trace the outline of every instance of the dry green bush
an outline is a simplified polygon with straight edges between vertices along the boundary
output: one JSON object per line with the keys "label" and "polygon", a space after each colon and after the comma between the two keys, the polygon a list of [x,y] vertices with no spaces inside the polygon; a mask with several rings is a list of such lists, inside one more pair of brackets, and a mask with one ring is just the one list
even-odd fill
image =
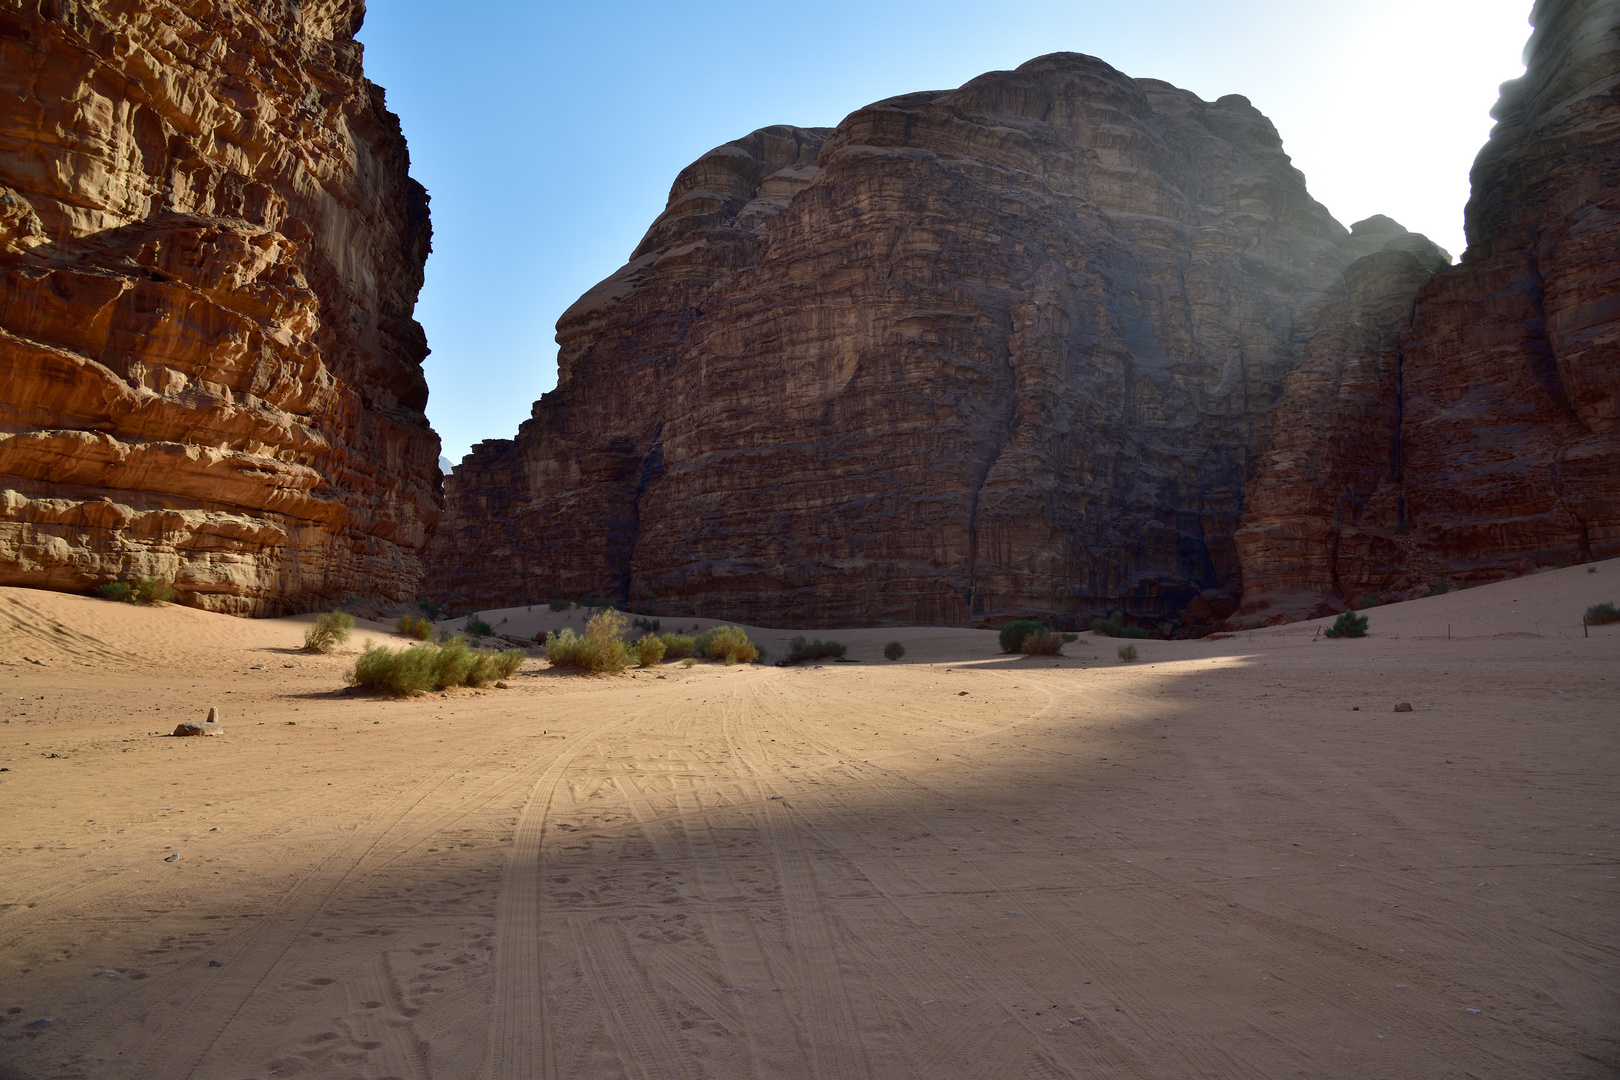
{"label": "dry green bush", "polygon": [[611,607],[590,618],[585,634],[581,636],[566,628],[549,636],[545,655],[554,667],[579,669],[595,673],[619,673],[630,663],[630,648],[621,636],[627,621],[624,615]]}
{"label": "dry green bush", "polygon": [[397,697],[460,686],[484,686],[516,673],[526,656],[521,649],[501,651],[471,649],[464,638],[455,637],[440,646],[421,644],[395,650],[369,642],[347,677],[351,685]]}
{"label": "dry green bush", "polygon": [[1357,615],[1349,610],[1340,614],[1332,626],[1324,631],[1324,636],[1331,638],[1353,638],[1366,636],[1369,622],[1367,617]]}
{"label": "dry green bush", "polygon": [[1020,650],[1027,655],[1062,655],[1063,635],[1042,627],[1024,637]]}
{"label": "dry green bush", "polygon": [[336,610],[318,616],[314,625],[306,630],[303,647],[305,651],[328,654],[347,641],[355,621],[353,616],[343,611]]}
{"label": "dry green bush", "polygon": [[1613,602],[1604,602],[1590,607],[1585,611],[1584,622],[1590,625],[1603,625],[1620,622],[1620,610]]}
{"label": "dry green bush", "polygon": [[692,636],[675,633],[666,633],[661,635],[660,639],[664,644],[666,649],[665,658],[669,660],[683,659],[692,656],[695,650],[695,640]]}
{"label": "dry green bush", "polygon": [[642,668],[659,666],[666,652],[666,646],[661,638],[652,634],[646,634],[633,645],[639,664]]}
{"label": "dry green bush", "polygon": [[891,661],[896,661],[902,658],[905,654],[906,650],[902,643],[898,641],[891,641],[885,645],[883,652],[884,657]]}
{"label": "dry green bush", "polygon": [[397,631],[420,641],[427,641],[433,634],[433,623],[428,619],[407,614],[400,617],[396,625]]}
{"label": "dry green bush", "polygon": [[1120,662],[1130,663],[1135,661],[1140,657],[1136,645],[1124,645],[1117,648],[1117,656]]}
{"label": "dry green bush", "polygon": [[759,658],[759,649],[749,641],[745,631],[740,627],[732,625],[723,625],[710,628],[695,638],[694,649],[696,655],[703,658],[723,660],[728,666],[738,663],[752,663]]}
{"label": "dry green bush", "polygon": [[796,636],[789,641],[788,655],[780,662],[780,666],[790,666],[815,660],[830,658],[837,660],[845,658],[848,646],[833,640],[823,641],[819,639],[807,640],[802,636]]}

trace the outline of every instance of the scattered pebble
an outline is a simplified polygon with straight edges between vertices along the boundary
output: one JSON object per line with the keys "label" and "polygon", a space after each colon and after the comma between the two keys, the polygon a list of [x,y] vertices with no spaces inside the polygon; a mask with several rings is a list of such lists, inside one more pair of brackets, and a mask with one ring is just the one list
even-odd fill
{"label": "scattered pebble", "polygon": [[1393,711],[1398,712],[1412,712],[1414,707],[1408,702],[1401,702],[1396,705]]}
{"label": "scattered pebble", "polygon": [[170,863],[176,862],[179,858],[178,853],[173,853],[165,858],[163,861]]}

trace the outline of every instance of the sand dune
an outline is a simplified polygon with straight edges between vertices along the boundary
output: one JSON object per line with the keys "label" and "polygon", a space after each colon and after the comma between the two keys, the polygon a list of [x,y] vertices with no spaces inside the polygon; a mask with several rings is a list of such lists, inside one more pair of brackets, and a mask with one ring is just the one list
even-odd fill
{"label": "sand dune", "polygon": [[[1211,641],[1139,642],[1140,663],[1118,664],[1113,641],[1084,635],[1063,658],[1006,658],[990,632],[940,628],[833,631],[859,662],[794,668],[672,665],[611,679],[562,675],[531,660],[509,690],[460,691],[395,702],[344,694],[342,676],[362,638],[394,638],[385,626],[362,623],[345,657],[298,652],[305,619],[253,621],[14,589],[0,595],[0,1077],[216,1078],[863,1077],[1333,1077],[1598,1076],[1620,1072],[1615,762],[1620,625],[1581,631],[1582,609],[1620,596],[1620,560],[1374,610],[1368,639],[1323,641],[1309,622]],[[565,624],[562,614],[521,608],[482,613],[503,632],[524,636]],[[216,704],[226,735],[178,740],[162,734]],[[779,657],[791,631],[753,631]],[[908,647],[900,663],[879,658],[891,638]]]}

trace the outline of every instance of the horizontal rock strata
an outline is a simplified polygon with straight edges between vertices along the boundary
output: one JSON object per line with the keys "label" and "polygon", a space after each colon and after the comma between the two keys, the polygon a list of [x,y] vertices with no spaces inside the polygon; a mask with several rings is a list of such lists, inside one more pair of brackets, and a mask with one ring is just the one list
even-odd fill
{"label": "horizontal rock strata", "polygon": [[361,75],[360,0],[309,3],[13,0],[0,11],[0,584],[78,589],[116,577],[171,578],[184,602],[241,615],[308,609],[354,593],[393,601],[415,597],[421,581],[420,554],[439,515],[438,440],[425,421],[424,335],[411,317],[430,240],[426,192],[408,176],[407,148],[379,90]]}
{"label": "horizontal rock strata", "polygon": [[1487,581],[1536,567],[1620,555],[1620,260],[1620,4],[1598,0],[1537,4],[1525,77],[1503,85],[1492,136],[1475,163],[1466,218],[1468,248],[1461,262],[1413,288],[1423,271],[1382,255],[1351,267],[1353,308],[1330,309],[1287,384],[1276,443],[1257,468],[1237,540],[1244,580],[1242,618],[1279,619],[1343,609],[1346,603],[1421,595],[1436,587]]}
{"label": "horizontal rock strata", "polygon": [[1390,242],[1387,235],[1352,236],[1310,197],[1269,121],[1238,95],[1207,102],[1162,82],[1131,79],[1094,58],[1061,53],[979,78],[952,92],[911,94],[860,109],[835,129],[768,128],[710,152],[677,177],[667,207],[623,269],[583,296],[558,322],[559,380],[514,439],[481,443],[448,481],[446,519],[428,555],[433,589],[459,606],[599,594],[666,610],[808,626],[893,621],[961,624],[1037,612],[1068,624],[1118,605],[1149,621],[1226,616],[1241,576],[1234,542],[1250,460],[1270,443],[1276,401],[1297,358],[1299,327],[1347,295],[1342,270]]}

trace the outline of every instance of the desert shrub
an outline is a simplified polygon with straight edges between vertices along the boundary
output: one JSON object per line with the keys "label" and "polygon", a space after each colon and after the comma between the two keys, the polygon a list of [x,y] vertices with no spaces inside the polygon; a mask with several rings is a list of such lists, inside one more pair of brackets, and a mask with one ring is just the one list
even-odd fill
{"label": "desert shrub", "polygon": [[1117,647],[1117,656],[1120,662],[1128,663],[1137,661],[1139,657],[1138,649],[1134,644]]}
{"label": "desert shrub", "polygon": [[788,655],[780,662],[783,667],[819,659],[832,658],[836,660],[844,658],[848,647],[834,640],[823,641],[816,639],[807,642],[803,636],[795,636],[789,643]]}
{"label": "desert shrub", "polygon": [[1598,569],[1596,565],[1588,565],[1586,568],[1586,572],[1589,574],[1594,574],[1598,572]]}
{"label": "desert shrub", "polygon": [[397,651],[368,642],[348,677],[348,683],[369,691],[401,697],[423,692],[434,685],[435,655],[439,650],[429,645],[410,646]]}
{"label": "desert shrub", "polygon": [[474,637],[488,637],[494,635],[494,628],[489,623],[475,614],[467,619],[464,629],[467,634]]}
{"label": "desert shrub", "polygon": [[577,606],[594,611],[598,609],[612,609],[613,605],[612,601],[604,598],[588,597],[582,597],[576,602]]}
{"label": "desert shrub", "polygon": [[660,664],[666,652],[666,645],[662,639],[652,634],[648,633],[634,643],[633,647],[640,667],[652,667]]}
{"label": "desert shrub", "polygon": [[1041,627],[1036,631],[1025,636],[1021,646],[1021,651],[1029,655],[1062,655],[1061,648],[1063,641],[1061,635]]}
{"label": "desert shrub", "polygon": [[897,641],[891,641],[885,645],[883,652],[884,657],[891,661],[896,661],[900,659],[904,656],[906,651],[903,645]]}
{"label": "desert shrub", "polygon": [[1001,650],[1005,653],[1013,653],[1021,651],[1025,638],[1034,633],[1045,629],[1040,623],[1032,620],[1014,620],[1001,627],[999,638]]}
{"label": "desert shrub", "polygon": [[1094,632],[1106,637],[1137,639],[1145,639],[1150,636],[1145,628],[1125,625],[1123,612],[1116,611],[1107,616],[1092,618],[1090,629]]}
{"label": "desert shrub", "polygon": [[697,662],[695,657],[688,657],[682,660],[682,666],[688,669],[692,668]]}
{"label": "desert shrub", "polygon": [[729,666],[738,663],[753,663],[759,656],[759,649],[748,640],[746,633],[740,626],[723,625],[710,628],[698,636],[694,643],[694,652],[700,657],[722,660]]}
{"label": "desert shrub", "polygon": [[1061,634],[1061,639],[1063,643],[1071,643],[1077,641],[1079,636],[1078,633],[1070,632],[1065,632]]}
{"label": "desert shrub", "polygon": [[1367,596],[1358,601],[1353,605],[1356,610],[1364,610],[1378,606],[1380,602],[1377,596]]}
{"label": "desert shrub", "polygon": [[355,620],[353,616],[343,611],[335,610],[317,617],[315,624],[306,630],[303,648],[307,651],[328,654],[347,641]]}
{"label": "desert shrub", "polygon": [[525,658],[521,649],[501,651],[471,649],[464,638],[455,637],[440,646],[421,644],[394,650],[368,643],[348,677],[348,683],[371,691],[401,696],[458,686],[484,686],[515,673]]}
{"label": "desert shrub", "polygon": [[675,633],[665,633],[659,638],[665,646],[665,655],[668,660],[675,660],[690,657],[695,653],[695,639],[691,636]]}
{"label": "desert shrub", "polygon": [[437,621],[448,616],[448,610],[425,597],[418,597],[416,602],[418,606],[427,616],[431,621]]}
{"label": "desert shrub", "polygon": [[1353,638],[1366,636],[1369,620],[1364,616],[1359,616],[1349,610],[1340,614],[1332,626],[1324,632],[1325,636],[1332,638],[1348,637]]}
{"label": "desert shrub", "polygon": [[1584,621],[1591,625],[1602,625],[1620,622],[1620,611],[1612,601],[1590,606],[1585,612]]}
{"label": "desert shrub", "polygon": [[655,635],[659,632],[660,622],[658,619],[649,619],[640,617],[636,617],[632,621],[633,628],[641,630],[647,634]]}
{"label": "desert shrub", "polygon": [[400,617],[396,624],[396,629],[401,633],[421,641],[427,641],[433,634],[433,624],[428,619],[407,614]]}
{"label": "desert shrub", "polygon": [[126,582],[108,582],[97,586],[93,591],[94,595],[105,600],[134,603],[134,588]]}
{"label": "desert shrub", "polygon": [[572,605],[571,600],[559,598],[555,598],[548,601],[548,607],[551,612],[563,612],[569,610]]}
{"label": "desert shrub", "polygon": [[135,603],[146,605],[153,605],[161,603],[172,603],[175,598],[175,592],[171,583],[160,579],[150,578],[141,578],[136,580],[133,587],[133,598]]}
{"label": "desert shrub", "polygon": [[617,673],[622,671],[630,662],[630,646],[620,637],[626,621],[622,614],[610,608],[593,617],[587,625],[586,633],[581,636],[566,628],[549,636],[547,644],[547,659],[556,667],[575,668],[595,673]]}
{"label": "desert shrub", "polygon": [[1455,588],[1454,584],[1448,578],[1437,584],[1432,586],[1428,596],[1440,595],[1448,593]]}

